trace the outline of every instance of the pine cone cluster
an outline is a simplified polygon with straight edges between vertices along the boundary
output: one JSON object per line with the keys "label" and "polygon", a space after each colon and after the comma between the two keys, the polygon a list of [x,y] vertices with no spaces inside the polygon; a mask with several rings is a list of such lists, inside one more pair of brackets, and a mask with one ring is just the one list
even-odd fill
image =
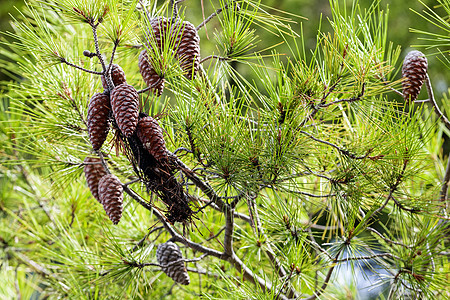
{"label": "pine cone cluster", "polygon": [[[112,83],[114,87],[111,91],[107,84],[105,75],[101,77],[104,92],[95,94],[90,100],[87,119],[89,138],[94,150],[99,151],[107,138],[111,123],[117,131],[116,139],[123,147],[129,159],[140,178],[145,180],[148,188],[159,196],[168,209],[166,214],[170,222],[184,222],[190,219],[193,213],[189,205],[189,198],[184,194],[182,185],[175,179],[173,166],[169,163],[163,132],[157,121],[144,113],[140,113],[139,95],[135,88],[127,83],[125,74],[120,66],[112,63],[109,67]],[[195,27],[189,22],[178,22],[172,23],[171,19],[158,17],[151,21],[151,34],[153,42],[148,41],[149,46],[153,46],[165,51],[167,47],[175,54],[186,77],[193,78],[199,67],[199,37]],[[93,195],[102,205],[108,216],[115,225],[119,222],[122,214],[123,188],[118,178],[105,170],[99,158],[86,158],[84,169],[87,183]],[[144,49],[139,56],[139,67],[141,75],[148,86],[160,96],[164,87],[164,79],[156,72],[148,53]],[[189,275],[176,275],[175,268],[172,265],[165,267],[165,272],[175,280],[184,284],[189,284]],[[166,253],[163,246],[160,255],[162,259],[173,259],[179,249],[168,244]],[[183,263],[180,268],[185,271]]]}
{"label": "pine cone cluster", "polygon": [[123,190],[122,185],[120,181],[115,175],[111,174],[107,174],[101,178],[98,184],[98,193],[100,198],[100,202],[103,206],[106,213],[114,225],[118,224],[121,218],[122,214]]}
{"label": "pine cone cluster", "polygon": [[181,260],[183,259],[182,254],[178,246],[174,243],[170,241],[159,245],[156,252],[157,261],[161,265],[162,271],[176,282],[183,285],[188,285],[190,282],[189,273],[188,275],[184,262]]}
{"label": "pine cone cluster", "polygon": [[[115,64],[111,64],[111,71],[110,69],[111,77],[112,81],[115,87],[123,83],[126,83],[126,78],[125,74],[123,70],[119,65]],[[105,78],[102,74],[101,79],[104,90],[108,90],[108,86]],[[106,69],[110,68],[110,65],[106,65]]]}
{"label": "pine cone cluster", "polygon": [[404,77],[404,81],[402,83],[403,91],[403,95],[404,99],[408,101],[412,101],[416,100],[419,93],[423,84],[423,82],[426,77],[428,64],[425,55],[419,51],[415,50],[408,53],[404,60],[402,70],[402,76]]}
{"label": "pine cone cluster", "polygon": [[117,124],[120,130],[126,137],[130,137],[135,132],[137,124],[139,112],[139,95],[134,87],[125,83],[124,83],[116,87],[115,87],[111,94],[111,104],[113,115]]}
{"label": "pine cone cluster", "polygon": [[[171,23],[169,19],[159,17],[152,20],[150,24],[152,28],[152,36],[157,47],[162,50],[167,42],[171,43],[170,48],[175,52],[185,76],[190,79],[194,78],[199,68],[200,46],[200,39],[197,31],[194,25],[187,21]],[[152,90],[160,96],[164,87],[164,79],[156,71],[145,49],[139,55],[139,69],[145,83],[152,88]],[[147,40],[149,49],[152,47],[152,42]],[[172,46],[172,40],[175,41]]]}
{"label": "pine cone cluster", "polygon": [[142,143],[144,147],[157,161],[161,162],[166,161],[167,156],[165,143],[163,135],[162,130],[157,121],[153,117],[147,116],[138,120],[137,131],[136,129],[137,136]]}
{"label": "pine cone cluster", "polygon": [[101,203],[100,198],[98,192],[98,187],[100,179],[107,174],[107,173],[102,164],[100,158],[89,157],[84,158],[84,171],[87,183],[88,186],[92,194],[97,201]]}
{"label": "pine cone cluster", "polygon": [[111,110],[111,106],[109,96],[103,93],[96,93],[91,99],[88,108],[87,123],[89,138],[94,150],[100,149],[107,137],[109,130],[109,114]]}

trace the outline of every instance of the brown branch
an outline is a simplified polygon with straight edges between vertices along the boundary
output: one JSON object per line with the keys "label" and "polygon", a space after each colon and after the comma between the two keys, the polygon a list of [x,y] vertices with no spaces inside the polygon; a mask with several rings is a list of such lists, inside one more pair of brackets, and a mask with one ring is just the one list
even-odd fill
{"label": "brown branch", "polygon": [[450,130],[450,122],[447,117],[443,114],[436,102],[434,96],[430,79],[428,75],[429,74],[426,74],[425,83],[430,102],[431,102],[434,109],[436,113],[441,120],[447,128],[448,129]]}
{"label": "brown branch", "polygon": [[103,72],[93,71],[82,67],[75,64],[69,62],[63,57],[59,57],[60,62],[72,67],[83,71],[89,73],[97,75],[103,75]]}
{"label": "brown branch", "polygon": [[340,81],[340,77],[328,90],[324,95],[321,100],[319,104],[315,105],[310,113],[300,124],[297,128],[297,130],[298,130],[303,127],[306,123],[316,115],[322,106],[323,105],[325,104],[326,100],[331,93],[332,93],[339,83]]}
{"label": "brown branch", "polygon": [[443,210],[445,217],[449,209],[448,193],[448,189],[450,182],[450,153],[447,159],[447,164],[443,181],[440,193],[440,201],[444,202],[444,206]]}
{"label": "brown branch", "polygon": [[211,186],[204,182],[175,155],[167,151],[169,157],[177,168],[184,173],[186,177],[194,183],[204,194],[220,208],[222,212],[226,212],[228,209],[226,203],[222,201],[212,188]]}
{"label": "brown branch", "polygon": [[299,132],[305,135],[306,135],[315,141],[325,144],[332,147],[336,149],[342,154],[350,158],[355,159],[376,158],[374,157],[369,157],[369,155],[371,151],[371,149],[368,150],[366,154],[362,156],[358,156],[354,154],[349,151],[338,146],[337,145],[330,142],[319,139],[315,137],[311,134],[302,130],[299,131]]}
{"label": "brown branch", "polygon": [[138,194],[127,186],[122,185],[125,192],[132,198],[142,206],[153,213],[162,223],[164,227],[169,233],[172,237],[173,240],[181,243],[195,250],[221,259],[225,259],[222,253],[214,249],[209,248],[201,245],[202,244],[195,243],[189,240],[180,234],[176,232],[176,230],[167,222],[165,217],[159,210],[148,203]]}
{"label": "brown branch", "polygon": [[[92,29],[94,40],[95,48],[96,52],[96,56],[97,56],[101,64],[103,72],[101,73],[104,74],[105,74],[107,70],[106,71],[106,66],[103,58],[100,51],[97,33],[97,29],[98,23],[96,24],[90,23]],[[111,76],[105,76],[105,80],[107,84],[110,93],[114,88],[114,85],[112,81]]]}
{"label": "brown branch", "polygon": [[[200,24],[196,27],[197,32],[198,31],[205,25],[209,22],[216,16],[222,12],[223,10],[228,8],[229,6],[229,4],[225,4],[223,8],[220,8],[218,9],[207,18]],[[236,2],[234,1],[230,2],[232,3]]]}
{"label": "brown branch", "polygon": [[214,58],[215,59],[219,59],[217,60],[222,61],[231,60],[228,58],[216,55],[210,55],[206,57],[202,59],[201,59],[199,63],[201,64],[206,61]]}
{"label": "brown branch", "polygon": [[234,209],[227,209],[226,213],[224,211],[226,224],[225,226],[224,243],[224,254],[230,257],[231,257],[234,251],[233,250],[233,241],[232,236],[233,238],[234,225],[234,221],[233,217]]}

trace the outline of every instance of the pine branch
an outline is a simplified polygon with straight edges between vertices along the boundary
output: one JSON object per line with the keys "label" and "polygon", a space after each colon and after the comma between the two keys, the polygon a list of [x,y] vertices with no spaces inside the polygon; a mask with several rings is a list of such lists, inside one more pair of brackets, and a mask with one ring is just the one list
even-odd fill
{"label": "pine branch", "polygon": [[174,241],[179,242],[195,250],[218,258],[223,259],[223,253],[213,249],[205,247],[200,244],[193,242],[181,235],[177,233],[175,229],[173,229],[171,225],[167,222],[165,216],[156,208],[152,206],[148,203],[138,194],[127,186],[123,186],[123,190],[132,198],[142,206],[153,213],[162,223],[164,227],[169,233]]}
{"label": "pine branch", "polygon": [[106,74],[106,66],[102,55],[101,54],[99,46],[98,38],[97,33],[97,28],[99,24],[100,23],[94,24],[91,21],[90,25],[91,25],[94,41],[96,53],[96,55],[100,62],[103,70],[102,74],[105,74],[105,80],[108,86],[108,88],[110,92],[114,89],[114,85],[111,78],[110,74]]}
{"label": "pine branch", "polygon": [[103,75],[103,72],[99,72],[90,70],[77,65],[69,62],[64,58],[62,57],[60,57],[60,62],[72,67],[80,70],[85,72],[97,75]]}
{"label": "pine branch", "polygon": [[233,239],[234,221],[233,217],[234,209],[228,209],[224,212],[225,216],[225,223],[224,246],[224,254],[229,257],[231,257],[234,252],[233,247]]}
{"label": "pine branch", "polygon": [[369,156],[371,149],[368,150],[366,154],[362,156],[358,156],[354,154],[349,151],[338,146],[337,145],[330,142],[319,139],[313,136],[313,135],[302,130],[299,132],[306,135],[315,141],[325,144],[332,147],[336,149],[342,154],[350,158],[355,159],[362,159],[369,158],[373,159],[376,158],[380,158],[378,157],[373,157]]}
{"label": "pine branch", "polygon": [[167,268],[173,265],[175,265],[181,262],[186,263],[192,262],[196,262],[201,260],[207,256],[208,256],[208,254],[204,254],[200,256],[200,257],[192,259],[182,259],[184,258],[174,261],[173,261],[164,265],[162,265],[155,263],[143,263],[134,261],[128,262],[130,261],[123,260],[124,264],[131,266],[131,267],[142,268],[150,266],[154,266],[162,268]]}
{"label": "pine branch", "polygon": [[212,188],[211,186],[204,182],[175,155],[169,152],[167,153],[173,164],[175,166],[184,173],[186,177],[190,179],[201,191],[212,201],[225,213],[228,209],[227,204],[222,201]]}
{"label": "pine branch", "polygon": [[358,95],[358,96],[347,99],[339,99],[329,103],[321,104],[320,107],[324,108],[329,106],[344,102],[350,103],[353,102],[360,101],[364,95],[365,89],[365,82],[364,84],[363,82],[361,91]]}
{"label": "pine branch", "polygon": [[314,117],[326,102],[326,101],[328,97],[334,90],[336,88],[340,81],[340,78],[338,78],[336,82],[332,85],[324,95],[321,100],[319,104],[315,105],[310,113],[300,124],[297,128],[297,130],[300,130],[306,123],[314,118]]}
{"label": "pine branch", "polygon": [[199,63],[201,64],[208,60],[212,59],[216,59],[220,61],[226,61],[231,59],[229,58],[216,55],[210,55],[206,57],[202,59],[201,59]]}
{"label": "pine branch", "polygon": [[443,114],[436,102],[434,96],[430,79],[427,73],[426,72],[425,83],[426,87],[430,102],[431,102],[434,109],[436,113],[440,119],[444,124],[446,127],[446,128],[450,130],[450,122],[447,117]]}

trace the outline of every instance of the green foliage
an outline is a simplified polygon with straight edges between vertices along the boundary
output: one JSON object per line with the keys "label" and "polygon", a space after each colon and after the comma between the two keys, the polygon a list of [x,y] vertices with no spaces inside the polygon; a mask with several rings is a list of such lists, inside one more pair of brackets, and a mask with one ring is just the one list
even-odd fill
{"label": "green foliage", "polygon": [[[389,12],[378,0],[363,8],[357,2],[330,0],[330,17],[316,32],[315,45],[311,49],[295,28],[299,17],[266,6],[258,1],[211,1],[218,16],[200,29],[203,61],[195,79],[184,77],[174,50],[179,29],[173,22],[203,22],[190,14],[198,9],[192,1],[181,2],[174,11],[171,1],[48,1],[29,1],[14,22],[14,31],[6,34],[14,40],[2,44],[0,66],[17,80],[2,85],[0,120],[0,255],[2,259],[0,297],[83,298],[196,299],[200,296],[209,299],[344,299],[359,294],[358,281],[377,273],[374,285],[388,290],[380,297],[406,299],[447,299],[449,280],[448,199],[444,188],[448,181],[447,155],[443,150],[444,138],[450,136],[449,130],[427,103],[402,103],[395,91],[400,88],[401,48],[389,40]],[[127,83],[138,89],[145,87],[138,70],[137,56],[145,48],[157,74],[165,78],[165,90],[162,96],[140,90],[140,111],[157,118],[162,128],[174,179],[182,188],[194,213],[191,220],[171,224],[164,215],[169,209],[152,190],[152,182],[136,173],[129,160],[129,140],[122,139],[115,123],[100,151],[93,151],[88,136],[87,114],[90,97],[103,91],[99,76],[106,75],[105,63],[116,62],[125,70]],[[99,156],[124,185],[124,209],[120,224],[114,227],[86,186],[83,169],[85,156]],[[179,244],[192,282],[187,286],[176,285],[163,271],[156,258],[157,245],[171,239]],[[164,46],[161,50],[151,31],[152,17],[169,17],[169,29],[163,33]],[[437,14],[428,6],[421,16],[444,31],[448,16]],[[445,34],[416,31],[434,48],[445,46]],[[348,270],[356,278],[346,287],[338,280]],[[449,113],[447,94],[441,97],[444,113]],[[440,1],[448,15],[448,1]],[[206,38],[207,30],[215,36]],[[274,36],[273,41],[261,37]]]}

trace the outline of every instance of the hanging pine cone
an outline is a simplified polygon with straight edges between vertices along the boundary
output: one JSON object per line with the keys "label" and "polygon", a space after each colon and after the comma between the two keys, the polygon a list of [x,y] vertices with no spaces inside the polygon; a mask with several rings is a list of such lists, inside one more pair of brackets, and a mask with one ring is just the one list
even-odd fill
{"label": "hanging pine cone", "polygon": [[[126,83],[126,79],[125,74],[123,70],[120,66],[116,64],[113,64],[112,63],[110,73],[111,71],[111,78],[113,83],[115,87],[123,83]],[[108,86],[105,78],[102,74],[101,79],[104,90],[108,90]],[[107,65],[106,68],[107,70],[109,67],[109,65]]]}
{"label": "hanging pine cone", "polygon": [[176,282],[186,286],[190,283],[190,279],[183,261],[178,261],[183,258],[180,250],[177,244],[170,241],[159,245],[156,252],[157,261],[161,266],[164,273],[171,278]]}
{"label": "hanging pine cone", "polygon": [[111,94],[111,103],[113,115],[120,130],[126,137],[130,137],[135,131],[137,125],[139,110],[139,95],[134,87],[125,83],[115,87]]}
{"label": "hanging pine cone", "polygon": [[164,88],[164,78],[159,76],[151,64],[147,54],[146,49],[140,52],[138,63],[139,69],[145,83],[150,87],[152,91],[157,93],[158,97],[161,95]]}
{"label": "hanging pine cone", "polygon": [[403,95],[404,99],[412,101],[416,100],[422,86],[423,82],[426,77],[427,69],[427,60],[424,54],[419,51],[415,50],[408,53],[404,60],[402,70],[402,76],[404,77],[404,81],[402,82],[403,90]]}
{"label": "hanging pine cone", "polygon": [[194,25],[187,21],[183,21],[176,44],[177,48],[176,54],[180,63],[181,67],[184,72],[184,75],[189,79],[194,77],[199,68],[200,48],[199,44],[200,40],[198,33]]}
{"label": "hanging pine cone", "polygon": [[111,174],[107,174],[100,179],[98,187],[98,192],[101,202],[106,213],[114,225],[118,224],[121,218],[122,214],[123,190],[122,185],[120,181],[115,175]]}
{"label": "hanging pine cone", "polygon": [[159,162],[166,161],[167,156],[166,152],[166,148],[162,130],[158,123],[153,117],[147,116],[148,117],[141,118],[138,122],[136,132],[139,139],[142,143],[145,149]]}
{"label": "hanging pine cone", "polygon": [[150,21],[150,25],[152,29],[151,33],[152,37],[148,37],[149,39],[147,42],[149,48],[152,47],[154,41],[159,49],[163,49],[165,41],[169,34],[168,34],[170,19],[168,19],[164,17],[156,17]]}
{"label": "hanging pine cone", "polygon": [[101,93],[96,93],[91,99],[88,108],[87,123],[89,138],[94,150],[100,149],[107,137],[109,130],[109,114],[111,110],[111,106],[109,96],[105,94]]}
{"label": "hanging pine cone", "polygon": [[84,171],[87,183],[88,186],[92,194],[97,201],[101,203],[100,198],[98,192],[98,188],[100,179],[107,174],[107,173],[102,164],[100,158],[86,157],[84,160]]}

